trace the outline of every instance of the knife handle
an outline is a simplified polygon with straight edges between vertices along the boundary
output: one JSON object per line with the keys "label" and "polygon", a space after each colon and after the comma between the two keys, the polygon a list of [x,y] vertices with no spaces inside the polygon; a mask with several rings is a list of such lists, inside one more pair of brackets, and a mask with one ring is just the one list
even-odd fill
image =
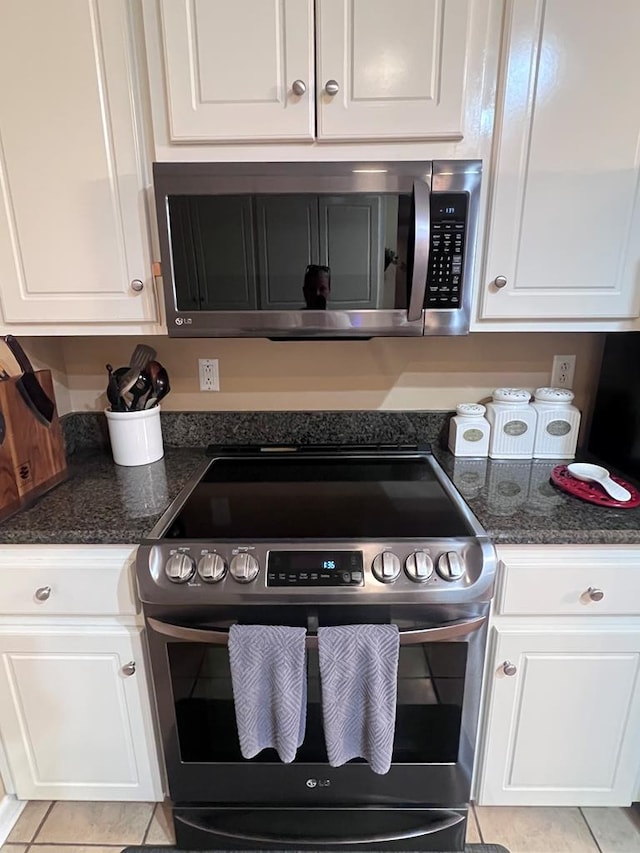
{"label": "knife handle", "polygon": [[9,334],[3,337],[3,339],[15,358],[22,372],[27,373],[33,373],[34,371],[30,361],[22,347],[16,338],[13,335]]}

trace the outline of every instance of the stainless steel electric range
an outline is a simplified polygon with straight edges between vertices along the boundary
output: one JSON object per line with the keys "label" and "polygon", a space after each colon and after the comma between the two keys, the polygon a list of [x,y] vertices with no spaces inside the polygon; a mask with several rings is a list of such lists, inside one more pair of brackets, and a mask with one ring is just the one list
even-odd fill
{"label": "stainless steel electric range", "polygon": [[[187,849],[316,849],[463,850],[476,736],[489,604],[492,594],[496,561],[492,543],[427,448],[387,447],[241,448],[212,448],[212,457],[181,493],[137,553],[137,581],[146,624],[154,686],[178,846]],[[336,769],[328,766],[322,732],[316,631],[319,625],[394,623],[400,628],[400,652],[395,739],[391,770],[381,777],[358,759]],[[228,630],[233,623],[303,625],[308,631],[308,707],[306,736],[294,762],[285,766],[270,749],[247,761],[239,751],[227,650]]]}

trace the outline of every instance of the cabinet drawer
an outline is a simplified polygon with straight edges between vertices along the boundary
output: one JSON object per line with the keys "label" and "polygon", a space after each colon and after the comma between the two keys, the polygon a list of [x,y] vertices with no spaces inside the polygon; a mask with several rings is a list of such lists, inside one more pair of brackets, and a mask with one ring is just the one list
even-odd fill
{"label": "cabinet drawer", "polygon": [[544,548],[500,549],[501,575],[496,603],[496,613],[509,616],[530,615],[548,616],[561,615],[640,615],[640,550],[593,547],[584,552],[578,549],[571,549],[567,552],[554,548],[547,553]]}
{"label": "cabinet drawer", "polygon": [[93,554],[90,548],[74,549],[58,549],[43,546],[43,550],[27,548],[6,549],[0,560],[0,575],[2,579],[0,590],[0,616],[25,615],[76,616],[136,614],[137,606],[134,584],[134,550],[117,548],[113,554],[96,547],[99,553]]}

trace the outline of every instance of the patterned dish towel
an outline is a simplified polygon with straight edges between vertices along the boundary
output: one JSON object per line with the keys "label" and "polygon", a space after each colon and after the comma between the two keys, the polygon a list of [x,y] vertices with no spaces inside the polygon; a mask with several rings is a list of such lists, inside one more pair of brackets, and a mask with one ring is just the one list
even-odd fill
{"label": "patterned dish towel", "polygon": [[375,773],[384,774],[389,771],[393,749],[396,709],[399,644],[398,628],[394,625],[353,625],[319,628],[319,659],[322,693],[324,731],[330,766],[338,767],[356,757],[365,758]]}
{"label": "patterned dish towel", "polygon": [[275,748],[281,760],[286,763],[292,762],[304,738],[306,721],[306,656],[305,645],[306,629],[301,627],[246,625],[232,625],[229,634],[229,652],[236,719],[241,751],[244,758],[253,758],[265,748]]}

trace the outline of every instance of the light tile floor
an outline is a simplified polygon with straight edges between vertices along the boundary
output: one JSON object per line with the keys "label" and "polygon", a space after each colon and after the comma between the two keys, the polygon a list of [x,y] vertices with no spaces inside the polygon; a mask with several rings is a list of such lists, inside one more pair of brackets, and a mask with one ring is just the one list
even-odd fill
{"label": "light tile floor", "polygon": [[[174,841],[168,804],[130,803],[47,802],[29,802],[2,849],[2,853],[118,853],[127,845],[169,845]],[[469,819],[468,843],[486,842],[503,844],[511,853],[640,853],[640,810],[620,808],[536,808],[475,807]]]}

